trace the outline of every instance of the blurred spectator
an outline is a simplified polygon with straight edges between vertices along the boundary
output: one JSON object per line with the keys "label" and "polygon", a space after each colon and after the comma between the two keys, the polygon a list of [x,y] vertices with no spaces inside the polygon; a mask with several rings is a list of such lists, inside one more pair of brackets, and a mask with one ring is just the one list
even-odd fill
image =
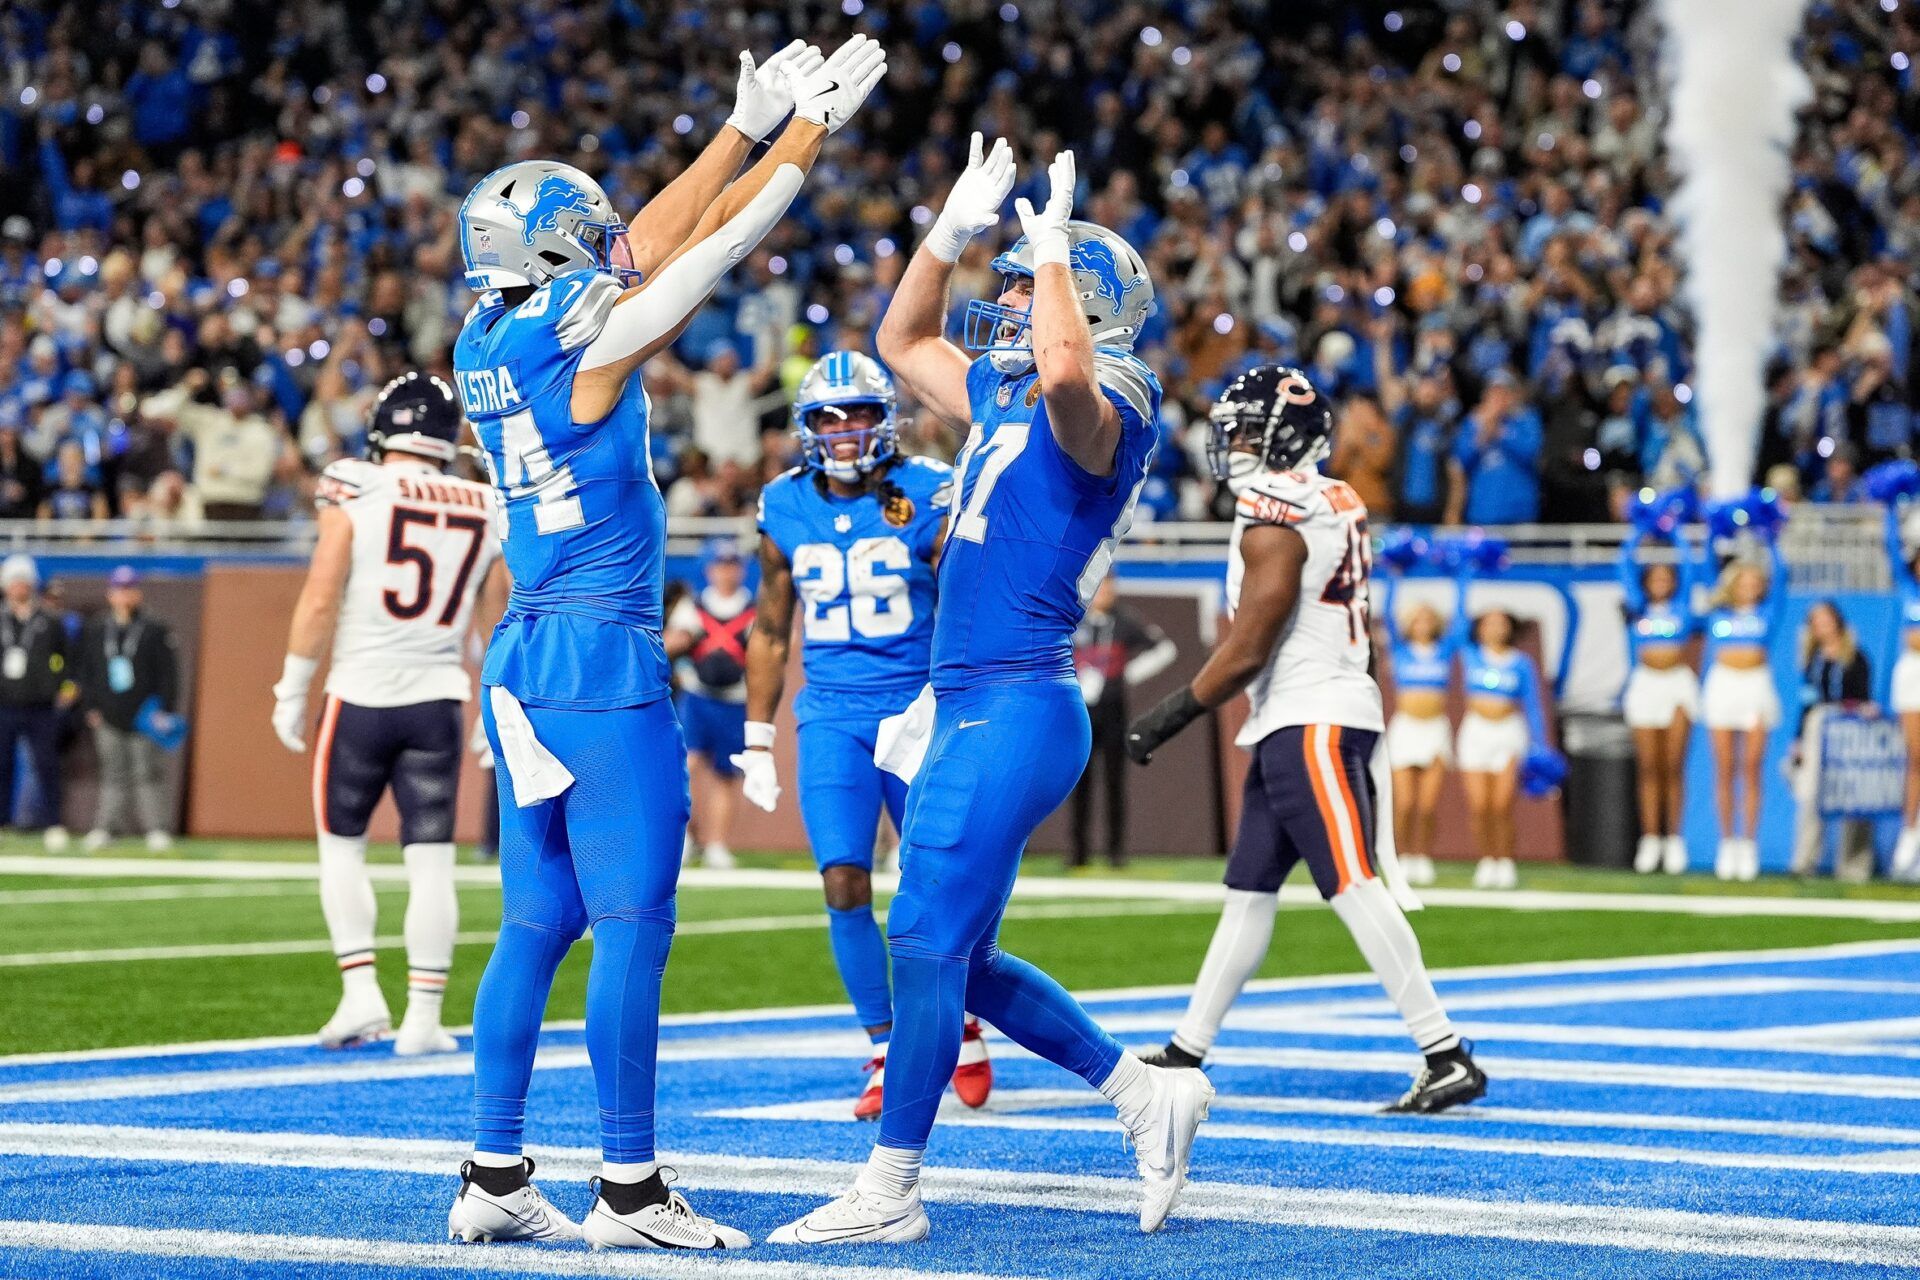
{"label": "blurred spectator", "polygon": [[144,414],[174,423],[194,447],[193,485],[202,514],[210,521],[262,519],[267,489],[292,448],[285,432],[277,429],[255,410],[254,390],[231,365],[222,369],[217,381],[195,368],[180,385],[148,398],[141,407]]}
{"label": "blurred spectator", "polygon": [[1450,480],[1447,523],[1498,524],[1533,522],[1539,517],[1539,478],[1537,466],[1543,431],[1538,413],[1524,403],[1516,376],[1502,369],[1489,378],[1480,401],[1461,425],[1449,464]]}
{"label": "blurred spectator", "polygon": [[60,444],[57,451],[55,483],[41,500],[36,513],[39,519],[58,521],[104,519],[109,515],[107,502],[97,483],[89,480],[84,451],[77,441],[69,439]]}
{"label": "blurred spectator", "polygon": [[35,517],[39,511],[41,494],[45,487],[43,464],[26,451],[21,439],[17,417],[7,417],[5,405],[0,405],[0,519],[26,519]]}
{"label": "blurred spectator", "polygon": [[[61,822],[61,773],[59,761],[59,711],[73,703],[76,694],[66,675],[69,640],[58,614],[41,607],[38,567],[30,556],[11,554],[0,565],[0,719],[0,825],[42,832],[48,852],[64,852],[70,837]],[[14,764],[24,744],[38,811],[15,813],[17,771]]]}
{"label": "blurred spectator", "polygon": [[86,623],[77,648],[75,678],[96,749],[100,788],[95,818],[83,845],[90,853],[104,847],[129,817],[141,824],[149,849],[161,852],[171,845],[164,780],[164,751],[139,725],[143,706],[168,714],[175,712],[178,699],[178,658],[169,627],[146,612],[138,573],[124,564],[109,573],[106,609]]}

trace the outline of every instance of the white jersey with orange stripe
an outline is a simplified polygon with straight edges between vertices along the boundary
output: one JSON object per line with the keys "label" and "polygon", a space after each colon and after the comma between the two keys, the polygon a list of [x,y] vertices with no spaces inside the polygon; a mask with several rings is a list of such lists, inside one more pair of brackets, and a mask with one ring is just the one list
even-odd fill
{"label": "white jersey with orange stripe", "polygon": [[328,465],[316,490],[316,505],[337,507],[349,517],[352,529],[351,565],[335,629],[326,692],[351,704],[372,707],[400,706],[443,699],[469,700],[473,681],[462,660],[475,600],[499,552],[492,487],[444,474],[430,464],[395,458],[383,464],[351,458]]}
{"label": "white jersey with orange stripe", "polygon": [[1297,725],[1335,725],[1380,732],[1385,728],[1379,687],[1369,672],[1371,642],[1368,600],[1371,548],[1366,506],[1348,485],[1307,469],[1267,472],[1252,477],[1239,491],[1226,581],[1229,613],[1237,612],[1245,565],[1240,543],[1248,527],[1265,524],[1293,529],[1308,547],[1296,609],[1263,669],[1249,687],[1250,713],[1235,742],[1250,747],[1280,728]]}

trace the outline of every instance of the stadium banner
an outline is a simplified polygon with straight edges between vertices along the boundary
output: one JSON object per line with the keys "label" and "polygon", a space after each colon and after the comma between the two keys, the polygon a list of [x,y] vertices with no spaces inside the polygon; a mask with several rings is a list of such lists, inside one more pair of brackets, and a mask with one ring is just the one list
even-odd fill
{"label": "stadium banner", "polygon": [[1818,803],[1823,818],[1879,818],[1900,813],[1904,800],[1906,753],[1902,730],[1898,722],[1882,716],[1830,709],[1822,719]]}

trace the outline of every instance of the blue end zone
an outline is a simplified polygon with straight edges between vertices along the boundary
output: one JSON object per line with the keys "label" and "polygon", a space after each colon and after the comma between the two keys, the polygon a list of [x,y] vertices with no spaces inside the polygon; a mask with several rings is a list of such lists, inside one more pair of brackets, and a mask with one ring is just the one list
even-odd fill
{"label": "blue end zone", "polygon": [[[1426,1274],[1769,1278],[1920,1274],[1920,1046],[1920,945],[1834,948],[1696,963],[1530,966],[1443,978],[1440,991],[1495,1080],[1483,1104],[1441,1118],[1385,1117],[1374,1110],[1401,1090],[1418,1061],[1376,985],[1363,979],[1260,984],[1236,1009],[1210,1067],[1220,1094],[1194,1155],[1194,1186],[1165,1233],[1137,1234],[1131,1164],[1107,1104],[1069,1075],[995,1039],[996,1098],[982,1113],[945,1112],[928,1159],[933,1239],[911,1249],[810,1252],[764,1246],[718,1266],[774,1261],[896,1272],[1048,1277]],[[1,1276],[319,1276],[311,1237],[335,1252],[327,1277],[469,1274],[438,1249],[468,1131],[471,1085],[465,1058],[396,1060],[384,1046],[342,1054],[285,1046],[139,1057],[0,1063]],[[679,1022],[662,1034],[661,1135],[698,1208],[759,1237],[843,1187],[875,1132],[849,1120],[866,1043],[844,1014]],[[545,1188],[566,1211],[583,1213],[597,1156],[595,1097],[579,1031],[555,1029],[544,1040],[528,1123]],[[1092,999],[1095,1012],[1130,1045],[1158,1044],[1181,1013],[1181,996]],[[546,1248],[537,1270],[592,1274],[581,1250]],[[477,1257],[471,1275],[521,1269],[510,1249]]]}

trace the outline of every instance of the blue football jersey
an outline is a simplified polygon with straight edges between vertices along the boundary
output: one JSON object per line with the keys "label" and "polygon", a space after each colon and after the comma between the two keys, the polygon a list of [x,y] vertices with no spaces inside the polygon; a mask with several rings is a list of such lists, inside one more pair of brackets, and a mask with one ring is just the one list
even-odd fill
{"label": "blue football jersey", "polygon": [[796,718],[869,709],[883,715],[898,711],[927,682],[935,618],[935,574],[931,560],[950,505],[953,472],[945,463],[909,456],[891,466],[884,478],[886,488],[849,498],[836,497],[815,471],[796,467],[763,488],[758,519],[762,535],[771,539],[790,563],[801,618],[804,689],[795,701]]}
{"label": "blue football jersey", "polygon": [[483,295],[464,321],[453,355],[456,384],[501,499],[503,553],[514,581],[509,606],[485,654],[482,683],[503,686],[525,704],[579,709],[640,706],[667,695],[670,671],[661,634],[666,511],[649,460],[649,400],[636,373],[612,411],[597,424],[575,424],[570,408],[573,374],[622,291],[613,277],[584,269],[556,278],[510,309],[496,292]]}
{"label": "blue football jersey", "polygon": [[1094,366],[1102,391],[1119,412],[1122,428],[1113,474],[1101,478],[1085,471],[1055,442],[1035,372],[1002,375],[984,355],[968,371],[972,429],[957,463],[953,518],[939,573],[940,600],[933,647],[933,682],[937,693],[987,683],[1073,677],[1072,636],[1131,519],[1158,445],[1157,418],[1163,390],[1152,371],[1130,352],[1097,347]]}

